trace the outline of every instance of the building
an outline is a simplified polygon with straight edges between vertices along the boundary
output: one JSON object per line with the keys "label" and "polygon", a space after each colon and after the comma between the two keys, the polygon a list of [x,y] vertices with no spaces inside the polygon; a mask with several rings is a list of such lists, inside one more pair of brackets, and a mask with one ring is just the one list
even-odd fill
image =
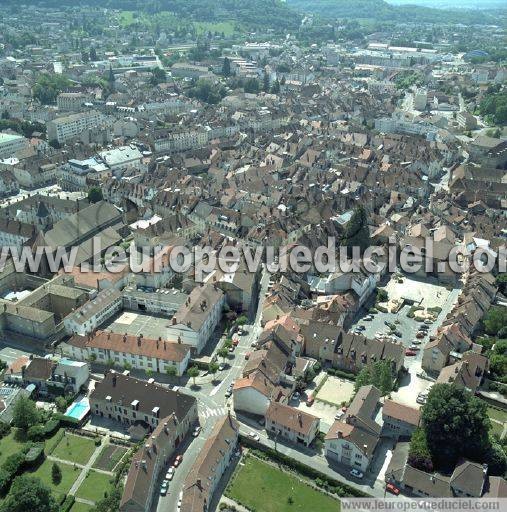
{"label": "building", "polygon": [[207,343],[221,319],[225,300],[225,294],[213,284],[205,284],[194,288],[188,297],[185,303],[180,307],[171,320],[171,324],[167,329],[167,338],[176,340],[185,344],[191,345],[198,355]]}
{"label": "building", "polygon": [[239,424],[229,414],[218,420],[188,474],[183,487],[183,494],[180,512],[203,512],[209,510],[213,495],[222,476],[229,465],[236,449],[238,440]]}
{"label": "building", "polygon": [[150,435],[134,455],[127,476],[119,508],[120,512],[148,512],[151,508],[159,476],[173,454],[175,449],[185,436],[193,423],[197,420],[197,404],[195,398],[127,376],[110,372],[90,395],[91,413],[109,417],[123,423],[140,422],[149,425]]}
{"label": "building", "polygon": [[420,421],[420,411],[417,409],[394,401],[386,398],[382,410],[383,425],[382,426],[382,435],[395,438],[405,437],[406,438],[410,437],[414,431],[419,425]]}
{"label": "building", "polygon": [[121,292],[113,288],[109,288],[98,293],[96,297],[79,308],[65,318],[64,322],[67,333],[71,335],[76,334],[81,336],[85,336],[93,331],[104,322],[122,309],[122,296]]}
{"label": "building", "polygon": [[28,146],[28,142],[26,138],[20,135],[8,133],[0,133],[0,159],[8,158],[12,156],[19,151],[24,149]]}
{"label": "building", "polygon": [[103,331],[99,331],[92,335],[84,336],[76,335],[66,342],[60,345],[66,354],[81,361],[87,361],[91,358],[102,364],[112,361],[116,366],[123,366],[127,365],[138,370],[149,370],[160,373],[167,373],[169,368],[174,368],[177,376],[183,375],[190,361],[191,350],[190,346],[158,339],[157,340],[144,338],[142,334],[134,336]]}
{"label": "building", "polygon": [[92,96],[79,92],[63,92],[57,95],[57,106],[59,110],[64,111],[78,111],[82,108],[84,103],[89,102]]}
{"label": "building", "polygon": [[178,443],[182,440],[189,428],[197,419],[197,401],[192,397],[156,384],[137,379],[125,374],[109,371],[102,382],[97,383],[89,398],[92,415],[106,418],[128,426],[141,426],[151,433],[159,424],[163,425],[167,418],[174,415],[177,420],[177,427],[174,433],[174,441]]}
{"label": "building", "polygon": [[375,420],[379,407],[380,391],[372,385],[360,387],[348,409],[344,420],[338,420],[334,422],[325,437],[325,451],[326,457],[351,468],[355,468],[363,472],[366,471],[372,459],[381,434],[381,427]]}
{"label": "building", "polygon": [[33,225],[15,220],[11,220],[3,218],[0,218],[0,247],[6,247],[15,248],[19,251],[30,240],[34,240],[36,235],[36,230]]}
{"label": "building", "polygon": [[57,118],[47,123],[47,136],[49,141],[56,140],[59,144],[63,144],[73,139],[77,138],[84,132],[88,130],[92,130],[101,126],[104,121],[103,115],[96,111],[90,111],[82,113],[72,114],[68,116]]}
{"label": "building", "polygon": [[302,444],[307,447],[312,443],[319,431],[320,419],[313,415],[299,410],[287,405],[275,402],[271,402],[265,414],[266,423],[265,425],[266,431],[274,436],[280,436],[296,444]]}
{"label": "building", "polygon": [[140,169],[143,156],[137,147],[131,145],[129,146],[123,146],[99,152],[98,155],[101,161],[105,163],[109,169],[113,171],[126,168],[135,168]]}

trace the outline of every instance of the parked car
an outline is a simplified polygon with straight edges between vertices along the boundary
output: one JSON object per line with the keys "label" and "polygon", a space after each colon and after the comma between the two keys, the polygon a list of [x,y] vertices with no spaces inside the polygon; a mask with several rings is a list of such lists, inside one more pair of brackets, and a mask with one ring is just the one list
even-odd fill
{"label": "parked car", "polygon": [[420,331],[421,330],[425,330],[425,331],[429,330],[429,325],[425,323],[424,323],[419,326]]}
{"label": "parked car", "polygon": [[424,370],[422,370],[416,373],[417,378],[418,377],[424,379],[428,378],[428,376]]}
{"label": "parked car", "polygon": [[251,354],[249,353],[251,352],[247,352],[245,355],[245,360],[249,360]]}
{"label": "parked car", "polygon": [[344,411],[341,410],[337,412],[334,418],[336,419],[334,420],[338,420],[341,419],[344,415],[345,414]]}
{"label": "parked car", "polygon": [[168,490],[168,486],[163,483],[162,484],[160,488],[160,494],[161,496],[165,496],[166,495]]}
{"label": "parked car", "polygon": [[250,437],[256,441],[258,441],[260,440],[260,436],[256,433],[252,431],[249,432],[249,437]]}
{"label": "parked car", "polygon": [[227,398],[230,398],[232,395],[232,390],[228,389],[225,394],[226,399]]}
{"label": "parked car", "polygon": [[411,343],[414,345],[420,345],[422,343],[421,340],[417,339],[413,339]]}
{"label": "parked car", "polygon": [[418,331],[416,335],[416,338],[421,339],[425,337],[426,335],[427,334],[423,331]]}
{"label": "parked car", "polygon": [[202,430],[200,426],[196,426],[194,430],[192,435],[194,436],[192,437],[198,437],[199,433],[200,435],[201,430]]}
{"label": "parked car", "polygon": [[306,404],[309,408],[314,403],[314,399],[313,395],[309,395],[306,400]]}
{"label": "parked car", "polygon": [[181,463],[183,459],[182,455],[177,455],[174,462],[174,467],[178,467]]}
{"label": "parked car", "polygon": [[235,349],[234,345],[230,347],[229,348],[228,350],[229,352],[230,353],[234,352],[234,347]]}
{"label": "parked car", "polygon": [[173,477],[175,472],[175,468],[174,467],[170,467],[166,474],[165,479],[167,480],[171,480]]}
{"label": "parked car", "polygon": [[350,475],[356,478],[361,479],[363,478],[364,474],[360,471],[355,468],[354,468],[350,471]]}
{"label": "parked car", "polygon": [[232,342],[233,346],[237,346],[239,344],[239,340],[236,338],[232,340],[234,341]]}
{"label": "parked car", "polygon": [[409,348],[410,350],[415,351],[419,351],[420,349],[420,347],[416,345],[411,345]]}
{"label": "parked car", "polygon": [[413,350],[408,349],[405,351],[405,355],[408,356],[415,356],[418,354]]}
{"label": "parked car", "polygon": [[424,324],[428,325],[428,326],[432,324],[433,322],[433,321],[429,319],[425,319],[427,320],[424,320]]}
{"label": "parked car", "polygon": [[219,371],[221,371],[225,370],[226,366],[226,364],[222,362],[221,364],[220,362],[218,369],[219,367]]}
{"label": "parked car", "polygon": [[374,318],[373,315],[369,314],[370,315],[365,316],[363,320],[366,321],[370,321]]}
{"label": "parked car", "polygon": [[397,487],[390,483],[389,482],[386,486],[386,491],[387,491],[397,496],[400,494],[400,489],[397,488]]}
{"label": "parked car", "polygon": [[298,400],[300,397],[300,393],[297,391],[296,391],[292,394],[292,398],[295,400]]}

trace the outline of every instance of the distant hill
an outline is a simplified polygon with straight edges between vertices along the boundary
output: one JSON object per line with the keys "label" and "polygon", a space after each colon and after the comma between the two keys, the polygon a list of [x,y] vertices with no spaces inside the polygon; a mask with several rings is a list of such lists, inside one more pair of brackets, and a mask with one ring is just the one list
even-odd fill
{"label": "distant hill", "polygon": [[393,5],[383,0],[287,0],[288,5],[302,12],[314,13],[326,18],[346,18],[350,19],[357,18],[374,19],[384,21],[426,22],[475,23],[485,23],[494,22],[495,18],[486,13],[463,9],[455,10],[445,10],[423,6],[407,5]]}
{"label": "distant hill", "polygon": [[294,30],[300,25],[301,15],[289,7],[286,3],[279,0],[20,0],[1,0],[1,4],[21,5],[36,5],[53,8],[79,6],[97,7],[131,11],[145,12],[152,14],[159,12],[171,12],[182,18],[194,21],[214,21],[232,20],[237,21],[246,27],[259,27],[286,30]]}

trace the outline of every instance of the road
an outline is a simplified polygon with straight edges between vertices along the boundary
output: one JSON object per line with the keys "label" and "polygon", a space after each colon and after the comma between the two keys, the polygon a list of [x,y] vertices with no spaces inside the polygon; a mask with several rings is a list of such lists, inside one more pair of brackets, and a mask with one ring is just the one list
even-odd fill
{"label": "road", "polygon": [[[183,453],[183,463],[175,470],[175,475],[169,486],[169,490],[166,496],[158,496],[154,498],[153,511],[162,512],[171,512],[176,511],[178,498],[187,475],[204,444],[209,437],[218,418],[226,414],[229,409],[233,412],[231,399],[226,399],[225,394],[229,386],[242,375],[246,353],[252,350],[251,344],[258,339],[262,331],[261,320],[263,303],[268,286],[270,274],[264,271],[260,280],[259,293],[259,300],[255,318],[253,322],[244,326],[247,331],[246,335],[238,336],[239,343],[233,353],[229,355],[228,367],[215,377],[218,382],[213,382],[211,376],[198,379],[196,387],[180,387],[181,392],[190,394],[198,399],[199,419],[202,429],[199,437],[187,439],[178,451]],[[157,488],[159,488],[165,474],[164,470]]]}

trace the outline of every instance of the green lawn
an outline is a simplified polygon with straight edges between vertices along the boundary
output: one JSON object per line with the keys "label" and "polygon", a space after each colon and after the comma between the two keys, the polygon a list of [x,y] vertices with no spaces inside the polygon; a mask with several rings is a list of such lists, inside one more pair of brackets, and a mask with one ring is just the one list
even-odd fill
{"label": "green lawn", "polygon": [[230,498],[257,512],[306,512],[312,510],[323,512],[336,512],[340,510],[340,505],[339,501],[319,492],[311,487],[301,482],[296,478],[266,463],[252,457],[247,457],[244,461],[244,465],[240,466],[226,492]]}
{"label": "green lawn", "polygon": [[225,34],[225,36],[231,36],[235,31],[234,23],[227,21],[225,22],[219,22],[215,23],[209,22],[194,22],[195,27],[198,35],[206,34],[210,31],[213,35],[216,32]]}
{"label": "green lawn", "polygon": [[507,422],[507,411],[505,411],[492,407],[488,407],[488,416],[493,419],[495,419],[503,423]]}
{"label": "green lawn", "polygon": [[88,505],[83,503],[75,502],[72,507],[70,511],[71,512],[90,512],[92,509],[92,507]]}
{"label": "green lawn", "polygon": [[71,465],[61,463],[57,463],[61,469],[62,479],[58,485],[54,485],[52,481],[51,473],[53,462],[47,459],[34,471],[29,474],[32,476],[40,478],[42,482],[52,489],[55,495],[62,494],[67,494],[73,484],[81,472],[80,468],[75,468]]}
{"label": "green lawn", "polygon": [[90,457],[96,448],[95,444],[93,439],[70,434],[66,434],[61,440],[53,451],[52,456],[63,460],[66,460],[83,465],[87,463]]}
{"label": "green lawn", "polygon": [[11,455],[18,453],[25,443],[23,438],[23,434],[16,429],[12,428],[8,436],[4,437],[0,442],[0,465]]}
{"label": "green lawn", "polygon": [[110,478],[107,475],[90,470],[82,483],[77,490],[76,495],[77,497],[96,502],[100,500],[104,497],[104,493],[109,492],[111,488]]}
{"label": "green lawn", "polygon": [[125,447],[117,446],[112,444],[108,444],[110,445],[104,446],[100,454],[92,467],[108,471],[113,471],[114,468],[120,460],[127,450]]}

